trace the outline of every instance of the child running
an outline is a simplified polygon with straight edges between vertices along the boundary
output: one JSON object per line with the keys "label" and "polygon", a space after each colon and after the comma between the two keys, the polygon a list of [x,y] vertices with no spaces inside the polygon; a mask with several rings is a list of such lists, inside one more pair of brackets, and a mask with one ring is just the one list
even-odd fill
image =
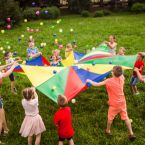
{"label": "child running", "polygon": [[117,48],[116,37],[114,35],[110,35],[109,37],[109,41],[107,41],[105,42],[109,48],[109,52],[113,55],[116,55],[116,46]]}
{"label": "child running", "polygon": [[72,127],[72,120],[71,111],[70,107],[67,107],[68,101],[66,97],[62,95],[59,95],[58,98],[57,102],[60,108],[55,114],[54,117],[54,123],[58,129],[58,133],[59,139],[58,145],[63,145],[63,141],[66,139],[68,140],[69,144],[70,145],[74,145],[73,139],[74,133],[74,131]]}
{"label": "child running", "polygon": [[[137,86],[136,86],[139,81],[137,74],[134,70],[133,73],[133,74],[131,78],[130,84],[132,93],[135,95],[138,95],[139,93],[137,89]],[[136,61],[134,66],[136,69],[137,67],[141,75],[143,72],[144,63],[143,60],[144,56],[140,53],[139,53]]]}
{"label": "child running", "polygon": [[111,135],[111,126],[114,119],[117,114],[120,114],[122,120],[126,122],[125,123],[127,127],[129,135],[128,138],[133,141],[136,138],[132,130],[131,124],[130,120],[128,116],[126,104],[126,101],[123,89],[124,87],[124,79],[122,67],[118,66],[114,66],[113,69],[112,73],[113,77],[111,78],[106,79],[106,80],[99,83],[97,83],[93,81],[88,79],[86,82],[92,84],[94,86],[99,86],[106,85],[106,87],[109,99],[108,103],[109,105],[108,116],[108,120],[107,125],[106,134]]}
{"label": "child running", "polygon": [[25,111],[25,117],[23,122],[21,126],[20,133],[22,137],[28,137],[28,145],[32,145],[33,135],[37,136],[36,137],[35,141],[35,145],[40,145],[42,131],[43,133],[46,130],[44,124],[40,115],[39,116],[38,101],[38,96],[36,92],[34,87],[30,87],[32,88],[28,88],[24,89],[22,93],[23,93],[24,99],[22,100],[22,104]]}

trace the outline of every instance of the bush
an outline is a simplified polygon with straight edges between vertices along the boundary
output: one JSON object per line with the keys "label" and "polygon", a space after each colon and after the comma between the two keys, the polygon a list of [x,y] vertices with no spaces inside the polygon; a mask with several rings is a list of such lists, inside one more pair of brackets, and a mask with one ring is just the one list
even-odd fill
{"label": "bush", "polygon": [[55,19],[59,17],[60,15],[60,10],[56,7],[46,7],[48,8],[43,8],[41,11],[41,18],[44,19]]}
{"label": "bush", "polygon": [[89,11],[85,10],[81,12],[82,17],[89,17],[90,15]]}
{"label": "bush", "polygon": [[131,10],[131,11],[136,13],[140,13],[145,11],[145,4],[141,3],[136,3],[132,5]]}
{"label": "bush", "polygon": [[36,8],[28,8],[24,10],[23,13],[23,17],[29,20],[35,20],[39,18],[40,17],[36,15],[36,11],[39,9]]}
{"label": "bush", "polygon": [[104,14],[103,10],[99,10],[101,11],[97,11],[94,13],[94,17],[103,17],[104,15]]}
{"label": "bush", "polygon": [[7,24],[6,20],[9,16],[11,19],[11,25],[13,25],[18,24],[21,20],[22,17],[20,9],[18,3],[13,0],[0,0],[0,21],[1,21],[0,25],[2,26],[6,26]]}
{"label": "bush", "polygon": [[112,14],[112,12],[108,10],[103,10],[104,16],[107,16]]}

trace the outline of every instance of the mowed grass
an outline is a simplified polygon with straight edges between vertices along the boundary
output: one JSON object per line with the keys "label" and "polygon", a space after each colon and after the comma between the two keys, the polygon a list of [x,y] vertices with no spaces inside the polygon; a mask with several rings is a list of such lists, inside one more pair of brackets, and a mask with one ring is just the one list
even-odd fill
{"label": "mowed grass", "polygon": [[[27,41],[29,36],[33,35],[37,46],[46,58],[50,56],[52,50],[58,48],[52,44],[54,41],[53,33],[57,33],[57,39],[65,45],[70,42],[76,39],[78,47],[75,51],[85,52],[95,46],[97,46],[103,41],[107,39],[110,34],[113,34],[117,37],[118,47],[123,46],[127,49],[126,54],[135,54],[140,51],[145,51],[145,14],[140,15],[126,15],[112,16],[100,18],[82,18],[79,16],[70,16],[62,17],[62,20],[60,24],[56,24],[56,20],[47,21],[43,21],[44,25],[40,26],[40,21],[35,21],[21,24],[20,26],[10,31],[6,31],[4,34],[0,34],[0,47],[4,47],[5,52],[9,44],[12,47],[10,51],[17,51],[19,56],[21,56],[25,60],[26,56]],[[121,121],[119,115],[114,121],[112,128],[113,137],[109,138],[103,133],[106,127],[108,106],[107,105],[107,99],[108,99],[105,87],[96,88],[92,87],[81,93],[77,96],[75,104],[69,103],[72,109],[73,121],[73,125],[75,132],[74,141],[76,145],[131,145],[145,145],[145,105],[144,101],[145,97],[145,89],[144,84],[139,84],[138,87],[141,95],[133,96],[130,91],[129,82],[132,72],[127,70],[125,73],[126,80],[125,89],[124,89],[126,97],[129,117],[133,120],[132,126],[137,138],[135,142],[130,142],[127,137],[127,130],[123,121]],[[21,104],[22,97],[21,92],[25,87],[31,86],[31,84],[25,75],[18,75],[16,80],[18,92],[18,95],[11,94],[10,89],[10,84],[8,79],[5,79],[0,92],[4,99],[4,106],[6,113],[7,120],[10,131],[9,135],[0,139],[8,145],[27,145],[27,139],[23,138],[19,135],[19,130],[24,117],[24,111]],[[58,108],[56,104],[48,98],[40,93],[39,93],[39,110],[46,126],[47,130],[42,136],[42,145],[57,145],[57,132],[53,122],[53,115]],[[35,33],[30,33],[26,31],[26,27],[35,28],[39,28],[41,32]],[[40,42],[46,42],[47,46],[43,48],[40,48]],[[23,34],[25,37],[18,43],[18,38]],[[0,54],[1,61],[4,65],[2,50]],[[59,29],[63,29],[63,33],[59,33]],[[74,32],[69,32],[72,27]],[[62,50],[62,57],[65,51]],[[55,26],[52,30],[51,26]]]}

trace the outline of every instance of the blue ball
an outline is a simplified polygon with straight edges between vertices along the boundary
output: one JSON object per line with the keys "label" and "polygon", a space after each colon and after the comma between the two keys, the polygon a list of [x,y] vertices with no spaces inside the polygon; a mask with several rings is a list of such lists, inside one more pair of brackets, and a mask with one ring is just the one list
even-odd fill
{"label": "blue ball", "polygon": [[46,10],[43,12],[46,14],[48,14],[48,11]]}
{"label": "blue ball", "polygon": [[18,38],[18,42],[22,41],[21,40],[21,38]]}
{"label": "blue ball", "polygon": [[56,74],[58,72],[55,70],[53,70],[53,74]]}
{"label": "blue ball", "polygon": [[16,50],[13,54],[15,57],[17,54]]}
{"label": "blue ball", "polygon": [[109,64],[112,64],[112,62],[109,62]]}
{"label": "blue ball", "polygon": [[36,3],[34,2],[32,2],[32,6],[35,6]]}
{"label": "blue ball", "polygon": [[93,66],[97,64],[95,63],[94,61],[92,64]]}
{"label": "blue ball", "polygon": [[58,36],[56,35],[58,34],[53,34],[54,37]]}

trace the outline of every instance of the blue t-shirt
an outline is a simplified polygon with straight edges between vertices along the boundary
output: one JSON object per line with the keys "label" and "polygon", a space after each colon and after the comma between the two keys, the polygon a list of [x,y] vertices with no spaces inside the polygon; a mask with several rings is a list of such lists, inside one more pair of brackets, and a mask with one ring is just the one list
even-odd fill
{"label": "blue t-shirt", "polygon": [[39,52],[37,47],[33,48],[27,48],[27,56],[30,57],[30,56],[35,54]]}

